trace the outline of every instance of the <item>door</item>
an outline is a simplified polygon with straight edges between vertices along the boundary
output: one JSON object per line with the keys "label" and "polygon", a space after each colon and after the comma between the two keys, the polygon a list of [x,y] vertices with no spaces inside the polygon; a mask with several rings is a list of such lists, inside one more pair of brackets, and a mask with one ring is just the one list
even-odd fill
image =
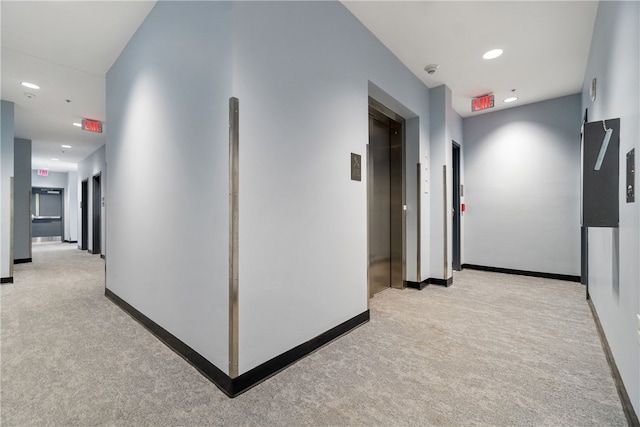
{"label": "door", "polygon": [[403,201],[404,197],[403,162],[403,119],[390,117],[370,106],[369,119],[368,191],[369,297],[391,287],[402,289],[404,285],[404,222]]}
{"label": "door", "polygon": [[50,188],[32,187],[31,209],[32,215],[32,238],[50,238],[46,240],[62,240],[63,234],[63,189],[57,188]]}
{"label": "door", "polygon": [[89,225],[88,216],[88,180],[83,180],[81,184],[81,204],[80,202],[81,210],[81,243],[80,250],[88,250],[88,223]]}
{"label": "door", "polygon": [[453,217],[452,228],[453,239],[452,246],[452,266],[454,270],[459,271],[461,270],[461,195],[460,170],[460,146],[453,141],[452,148],[452,161],[453,165],[452,170],[453,175],[452,198],[453,208],[452,213]]}
{"label": "door", "polygon": [[90,252],[93,254],[101,254],[101,175],[99,174],[93,177],[92,200],[92,249]]}

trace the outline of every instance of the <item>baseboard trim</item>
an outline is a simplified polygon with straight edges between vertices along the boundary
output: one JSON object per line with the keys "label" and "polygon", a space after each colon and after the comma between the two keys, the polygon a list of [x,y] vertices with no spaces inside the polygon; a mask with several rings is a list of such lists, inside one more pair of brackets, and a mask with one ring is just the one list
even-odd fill
{"label": "baseboard trim", "polygon": [[2,277],[4,278],[0,278],[0,284],[9,284],[14,282],[13,279],[13,277]]}
{"label": "baseboard trim", "polygon": [[325,332],[310,340],[268,361],[233,379],[186,344],[133,307],[110,290],[105,287],[105,296],[140,323],[165,344],[192,365],[204,376],[212,382],[223,392],[232,399],[272,376],[330,342],[370,320],[370,311],[368,310]]}
{"label": "baseboard trim", "polygon": [[442,286],[448,287],[452,285],[453,283],[453,277],[449,277],[448,279],[430,278],[428,279],[429,283]]}
{"label": "baseboard trim", "polygon": [[462,269],[470,269],[493,272],[508,274],[519,275],[559,280],[575,282],[580,282],[581,280],[580,276],[576,276],[560,274],[539,272],[521,270],[486,266],[471,264],[462,264]]}
{"label": "baseboard trim", "polygon": [[405,281],[405,285],[410,288],[421,290],[428,286],[428,285],[433,284],[448,287],[453,284],[453,277],[446,279],[430,278],[426,279],[421,282],[409,281]]}
{"label": "baseboard trim", "polygon": [[71,244],[76,243],[79,241],[75,240],[63,240],[64,243],[69,243]]}
{"label": "baseboard trim", "polygon": [[429,279],[427,279],[421,282],[409,281],[405,281],[405,286],[407,287],[416,289],[421,290],[428,286],[430,283],[429,284]]}
{"label": "baseboard trim", "polygon": [[640,422],[636,413],[635,412],[614,359],[596,310],[594,305],[591,299],[587,299],[601,343],[603,349],[615,383],[624,414],[630,427],[640,427]]}
{"label": "baseboard trim", "polygon": [[32,258],[24,258],[20,259],[14,259],[14,265],[17,264],[27,263],[31,263],[32,262]]}
{"label": "baseboard trim", "polygon": [[100,254],[100,258],[102,259],[106,259],[106,256],[104,254]]}

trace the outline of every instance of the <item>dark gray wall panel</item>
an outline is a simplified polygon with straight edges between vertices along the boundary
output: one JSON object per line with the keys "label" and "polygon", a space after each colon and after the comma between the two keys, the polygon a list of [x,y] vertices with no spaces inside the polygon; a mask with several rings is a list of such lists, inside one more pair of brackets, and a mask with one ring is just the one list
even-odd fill
{"label": "dark gray wall panel", "polygon": [[584,127],[583,155],[582,198],[582,224],[586,227],[619,227],[619,145],[620,119],[605,120],[607,129],[614,129],[612,133],[599,170],[596,170],[596,165],[600,151],[603,147],[603,139],[606,132],[602,121],[586,123]]}

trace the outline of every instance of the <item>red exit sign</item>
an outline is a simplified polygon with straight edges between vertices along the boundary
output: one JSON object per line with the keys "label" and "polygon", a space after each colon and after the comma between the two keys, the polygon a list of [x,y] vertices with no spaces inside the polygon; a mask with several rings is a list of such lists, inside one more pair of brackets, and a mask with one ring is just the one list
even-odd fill
{"label": "red exit sign", "polygon": [[494,107],[494,97],[493,93],[488,95],[484,95],[472,99],[472,103],[471,106],[472,112],[475,112],[484,110],[489,109]]}
{"label": "red exit sign", "polygon": [[100,121],[87,119],[83,119],[82,122],[82,129],[88,131],[100,133],[102,133],[102,124]]}

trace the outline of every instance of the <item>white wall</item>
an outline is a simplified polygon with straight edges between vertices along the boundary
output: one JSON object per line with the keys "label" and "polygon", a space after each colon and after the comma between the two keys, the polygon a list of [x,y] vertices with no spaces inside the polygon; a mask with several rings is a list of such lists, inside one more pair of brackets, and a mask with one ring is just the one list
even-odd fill
{"label": "white wall", "polygon": [[107,74],[107,160],[109,170],[107,216],[107,288],[192,348],[220,369],[228,373],[228,295],[229,183],[228,154],[229,98],[233,95],[232,72],[232,4],[223,2],[158,2]]}
{"label": "white wall", "polygon": [[465,263],[487,266],[537,272],[580,276],[580,141],[579,136],[581,119],[579,95],[573,95],[464,119],[465,156],[464,163],[466,181],[465,190]]}
{"label": "white wall", "polygon": [[[223,371],[228,372],[228,97],[240,98],[240,374],[367,310],[366,173],[362,182],[350,181],[350,152],[365,156],[368,139],[368,98],[375,86],[378,98],[411,122],[407,167],[414,175],[419,156],[429,151],[429,90],[339,3],[332,2],[158,3],[107,75],[107,111],[109,127],[107,149],[109,179],[107,287],[130,304],[204,356]],[[413,182],[407,184],[409,209],[414,209],[417,190]],[[408,279],[412,281],[416,271],[408,271]],[[416,258],[415,247],[406,256]],[[407,224],[415,228],[415,215]]]}
{"label": "white wall", "polygon": [[[75,186],[76,212],[77,239],[80,247],[81,245],[81,221],[79,219],[82,215],[80,203],[81,195],[81,181],[88,180],[88,198],[87,202],[88,218],[88,242],[87,249],[95,251],[93,244],[93,177],[100,174],[101,193],[103,204],[101,204],[101,246],[100,254],[106,254],[106,240],[105,236],[106,222],[107,187],[106,164],[106,146],[103,145],[78,164],[77,178]],[[67,177],[63,181],[67,184]],[[70,191],[74,190],[70,188]]]}
{"label": "white wall", "polygon": [[[640,311],[640,201],[637,193],[635,203],[626,203],[625,186],[626,153],[635,147],[637,171],[640,155],[640,2],[600,2],[598,9],[588,64],[583,85],[582,106],[588,108],[589,122],[620,117],[620,220],[618,229],[589,228],[589,291],[625,386],[637,414],[640,414],[640,359],[637,315]],[[597,78],[597,97],[594,103],[588,94],[592,78]],[[639,181],[636,175],[636,194]]]}
{"label": "white wall", "polygon": [[12,241],[12,231],[11,217],[12,213],[11,198],[11,179],[14,174],[14,103],[2,100],[1,103],[0,128],[0,277],[3,279],[8,279],[12,277],[12,266],[13,260],[11,251]]}
{"label": "white wall", "polygon": [[[235,40],[235,91],[240,101],[240,372],[244,372],[310,339],[367,310],[367,272],[366,179],[361,182],[350,181],[350,152],[365,154],[368,141],[368,82],[372,83],[401,105],[408,119],[420,117],[420,123],[428,123],[428,90],[341,4],[334,2],[246,2],[237,5]],[[424,133],[412,142],[421,145],[407,148],[414,153],[427,149],[428,134]],[[408,200],[415,207],[415,187],[408,181]],[[406,164],[413,177],[418,157]]]}
{"label": "white wall", "polygon": [[71,242],[76,242],[78,239],[78,231],[79,197],[78,187],[79,183],[78,175],[77,171],[69,171],[67,174],[67,179],[65,197],[65,228],[64,240]]}
{"label": "white wall", "polygon": [[32,187],[45,188],[58,188],[66,190],[68,176],[66,172],[56,172],[50,171],[47,176],[39,176],[37,170],[31,170],[31,177]]}

